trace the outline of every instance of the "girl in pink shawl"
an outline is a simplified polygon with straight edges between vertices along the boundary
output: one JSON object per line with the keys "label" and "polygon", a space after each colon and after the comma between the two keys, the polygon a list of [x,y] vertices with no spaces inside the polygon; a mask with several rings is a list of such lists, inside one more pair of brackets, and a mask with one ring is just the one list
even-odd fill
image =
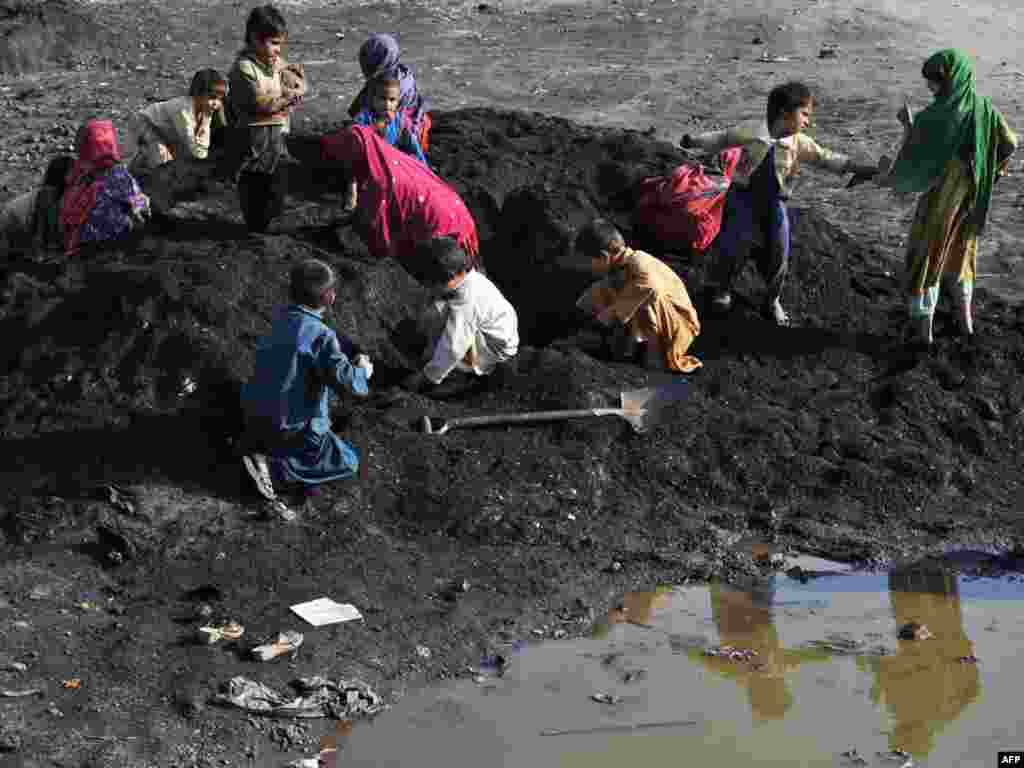
{"label": "girl in pink shawl", "polygon": [[322,152],[325,160],[341,163],[359,186],[358,213],[364,227],[364,237],[371,254],[377,258],[394,257],[413,275],[417,275],[414,258],[417,243],[441,236],[452,236],[471,259],[467,269],[480,268],[478,235],[472,215],[456,191],[414,157],[390,145],[370,127],[354,125],[339,132],[322,137]]}
{"label": "girl in pink shawl", "polygon": [[60,210],[60,218],[66,254],[73,255],[84,244],[118,239],[146,220],[150,212],[149,199],[142,191],[138,183],[122,163],[112,122],[108,120],[89,120],[79,131],[77,138],[77,157],[68,175]]}

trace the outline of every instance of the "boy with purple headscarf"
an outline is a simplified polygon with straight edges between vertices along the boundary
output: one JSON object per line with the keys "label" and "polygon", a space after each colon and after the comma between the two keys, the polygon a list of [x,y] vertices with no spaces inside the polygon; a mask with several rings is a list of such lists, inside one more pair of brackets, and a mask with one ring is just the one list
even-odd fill
{"label": "boy with purple headscarf", "polygon": [[360,112],[371,107],[370,83],[375,79],[382,77],[398,80],[400,85],[400,97],[399,108],[407,114],[412,124],[412,129],[422,151],[426,152],[428,148],[431,120],[425,99],[418,93],[415,78],[410,68],[400,62],[400,49],[396,39],[390,34],[378,33],[370,36],[359,49],[359,61],[366,83],[350,105],[349,114],[353,118]]}

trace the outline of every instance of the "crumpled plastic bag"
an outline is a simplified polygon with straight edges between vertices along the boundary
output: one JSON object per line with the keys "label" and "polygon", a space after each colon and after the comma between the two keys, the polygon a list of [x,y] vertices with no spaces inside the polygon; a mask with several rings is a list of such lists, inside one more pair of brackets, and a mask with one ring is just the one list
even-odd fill
{"label": "crumpled plastic bag", "polygon": [[302,678],[291,683],[298,696],[284,694],[266,685],[237,675],[222,686],[222,692],[215,695],[212,701],[218,704],[237,707],[251,713],[277,717],[350,719],[373,716],[384,710],[386,706],[378,694],[367,684],[361,681],[340,679],[335,683],[323,677]]}

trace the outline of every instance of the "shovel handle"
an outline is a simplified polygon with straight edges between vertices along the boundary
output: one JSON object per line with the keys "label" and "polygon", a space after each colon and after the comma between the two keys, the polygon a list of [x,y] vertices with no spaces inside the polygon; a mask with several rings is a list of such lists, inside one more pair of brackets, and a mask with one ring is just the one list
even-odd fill
{"label": "shovel handle", "polygon": [[445,421],[443,425],[429,432],[436,434],[442,434],[450,429],[487,426],[506,424],[515,424],[556,421],[587,417],[615,415],[622,416],[625,412],[620,408],[593,408],[587,409],[543,411],[515,414],[499,414],[484,416],[453,418]]}

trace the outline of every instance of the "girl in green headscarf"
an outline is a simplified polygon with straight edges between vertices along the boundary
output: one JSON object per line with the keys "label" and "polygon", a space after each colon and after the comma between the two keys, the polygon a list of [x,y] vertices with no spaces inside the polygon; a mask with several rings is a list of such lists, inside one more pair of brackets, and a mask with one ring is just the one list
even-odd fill
{"label": "girl in green headscarf", "polygon": [[906,274],[912,342],[927,345],[932,343],[932,323],[941,280],[954,299],[959,330],[964,336],[973,333],[971,302],[976,271],[977,238],[985,226],[995,180],[1006,173],[1009,158],[1017,145],[1017,138],[990,100],[976,93],[973,69],[966,55],[955,49],[944,49],[926,60],[921,71],[935,100],[913,120],[907,106],[897,115],[904,126],[904,141],[888,173],[877,181],[899,193],[920,195],[910,234],[906,258]]}

